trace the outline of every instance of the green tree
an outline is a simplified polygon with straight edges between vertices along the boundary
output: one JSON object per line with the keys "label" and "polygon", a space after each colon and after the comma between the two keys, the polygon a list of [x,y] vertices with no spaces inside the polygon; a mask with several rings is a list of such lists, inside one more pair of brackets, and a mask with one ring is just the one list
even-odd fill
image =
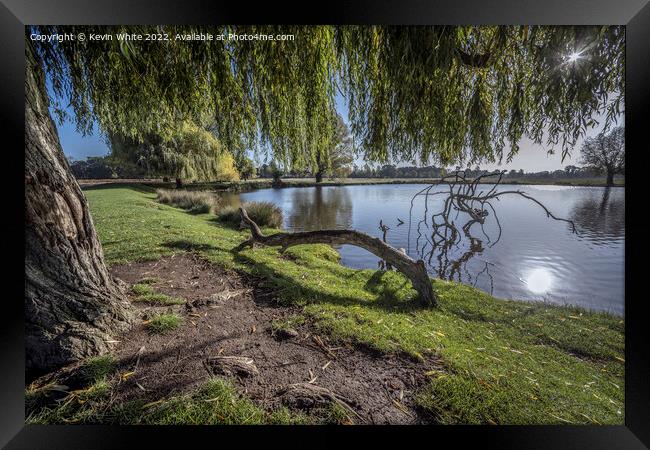
{"label": "green tree", "polygon": [[236,163],[236,167],[240,177],[243,180],[247,180],[255,176],[257,171],[252,160],[248,157],[246,155],[242,155],[237,159]]}
{"label": "green tree", "polygon": [[183,122],[166,138],[159,135],[150,135],[140,141],[114,134],[110,138],[112,153],[116,159],[127,162],[133,162],[144,169],[149,175],[174,177],[178,188],[182,187],[183,180],[213,181],[218,180],[230,181],[239,179],[232,156],[209,131],[189,122]]}
{"label": "green tree", "polygon": [[623,174],[625,169],[625,131],[624,126],[619,126],[614,129],[608,134],[601,132],[596,136],[585,139],[581,149],[582,163],[594,168],[598,172],[606,174],[608,187],[614,185],[614,174]]}
{"label": "green tree", "polygon": [[275,186],[278,186],[282,184],[281,178],[284,174],[284,170],[275,162],[277,161],[271,161],[271,162],[268,167],[268,173],[272,176],[273,180],[272,184]]}
{"label": "green tree", "polygon": [[330,142],[330,147],[323,152],[317,152],[315,156],[315,165],[314,172],[317,184],[321,182],[324,174],[336,177],[343,178],[348,176],[352,170],[352,164],[354,160],[353,140],[348,127],[341,116],[337,113],[335,116],[335,126],[333,131],[334,135]]}
{"label": "green tree", "polygon": [[87,157],[86,160],[69,161],[70,168],[74,176],[78,179],[104,179],[117,177],[117,174],[113,167],[108,162],[106,157]]}
{"label": "green tree", "polygon": [[[96,121],[103,133],[140,141],[153,134],[167,142],[179,122],[215,123],[213,132],[222,145],[238,154],[243,149],[267,144],[282,168],[306,168],[331,146],[335,92],[338,87],[350,101],[350,128],[367,159],[383,163],[400,159],[444,162],[495,160],[517,153],[519,140],[526,135],[539,143],[546,134],[549,145],[561,144],[565,154],[592,123],[594,112],[606,110],[608,121],[618,115],[624,102],[624,27],[596,27],[496,26],[492,27],[292,26],[191,27],[185,26],[39,26],[26,29],[25,197],[26,207],[26,294],[25,298],[27,367],[41,369],[55,366],[107,350],[106,339],[128,326],[132,319],[124,294],[108,273],[86,201],[65,160],[49,109],[50,103],[59,119],[69,104],[79,130],[89,132]],[[30,34],[82,33],[168,33],[170,41],[31,41]],[[210,41],[196,45],[174,37],[193,32],[265,34],[295,34],[295,41]],[[49,99],[45,86],[45,74],[50,78],[53,96]]]}

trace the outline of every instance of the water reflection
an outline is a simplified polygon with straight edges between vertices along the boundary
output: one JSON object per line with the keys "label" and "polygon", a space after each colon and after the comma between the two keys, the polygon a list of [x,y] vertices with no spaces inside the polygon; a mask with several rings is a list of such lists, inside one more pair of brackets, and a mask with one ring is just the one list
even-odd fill
{"label": "water reflection", "polygon": [[570,217],[576,224],[581,234],[585,235],[585,238],[597,244],[603,242],[608,242],[612,239],[621,239],[624,237],[625,223],[625,212],[624,191],[620,188],[608,188],[603,189],[602,193],[593,191],[583,197],[576,202],[571,212]]}
{"label": "water reflection", "polygon": [[353,206],[349,190],[318,186],[312,189],[292,189],[290,195],[291,212],[286,219],[287,228],[294,230],[307,230],[351,228]]}
{"label": "water reflection", "polygon": [[553,277],[551,273],[548,269],[544,268],[537,268],[530,271],[525,277],[524,281],[530,291],[536,294],[542,294],[547,292],[551,289],[553,282]]}

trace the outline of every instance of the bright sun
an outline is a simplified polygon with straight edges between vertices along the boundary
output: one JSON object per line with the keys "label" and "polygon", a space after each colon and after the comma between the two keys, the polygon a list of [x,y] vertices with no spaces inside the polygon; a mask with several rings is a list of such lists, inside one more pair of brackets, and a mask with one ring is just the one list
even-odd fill
{"label": "bright sun", "polygon": [[578,52],[574,52],[567,56],[568,61],[573,63],[574,62],[581,58],[581,54]]}

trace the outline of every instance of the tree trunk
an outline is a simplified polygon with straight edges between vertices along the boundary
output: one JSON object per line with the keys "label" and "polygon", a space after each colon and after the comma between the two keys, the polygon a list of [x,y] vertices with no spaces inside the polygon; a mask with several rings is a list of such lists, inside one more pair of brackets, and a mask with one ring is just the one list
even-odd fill
{"label": "tree trunk", "polygon": [[614,184],[614,174],[612,171],[608,171],[607,174],[607,186],[613,186]]}
{"label": "tree trunk", "polygon": [[183,187],[182,179],[180,178],[176,178],[175,180],[176,184],[176,188],[180,188],[179,189]]}
{"label": "tree trunk", "polygon": [[52,369],[79,359],[105,352],[109,349],[109,340],[128,328],[131,322],[130,309],[122,287],[109,274],[103,260],[103,252],[91,219],[86,200],[78,184],[71,173],[60,144],[56,128],[50,116],[43,72],[35,57],[31,44],[26,42],[25,121],[25,309],[26,369],[36,372]]}
{"label": "tree trunk", "polygon": [[321,183],[323,180],[323,175],[322,171],[319,170],[315,175],[316,183]]}
{"label": "tree trunk", "polygon": [[263,235],[259,227],[247,214],[246,210],[240,206],[241,220],[250,226],[252,237],[232,250],[237,252],[257,242],[270,246],[281,246],[283,251],[287,248],[295,245],[323,243],[333,245],[353,245],[366,249],[391,265],[408,278],[419,295],[420,302],[427,306],[437,306],[437,300],[432,287],[431,281],[426,270],[425,263],[421,260],[415,261],[403,252],[398,250],[376,238],[364,233],[353,230],[325,230],[289,233],[278,233],[267,236]]}

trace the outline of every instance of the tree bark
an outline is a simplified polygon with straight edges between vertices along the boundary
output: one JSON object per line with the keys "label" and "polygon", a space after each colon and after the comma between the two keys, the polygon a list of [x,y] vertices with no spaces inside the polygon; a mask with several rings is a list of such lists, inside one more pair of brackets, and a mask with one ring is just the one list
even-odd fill
{"label": "tree bark", "polygon": [[606,180],[607,186],[613,186],[614,184],[614,175],[613,171],[608,171],[607,174],[607,182]]}
{"label": "tree bark", "polygon": [[320,151],[318,151],[316,155],[316,170],[315,177],[316,183],[321,183],[323,179],[323,172],[324,170]]}
{"label": "tree bark", "polygon": [[279,233],[267,236],[263,235],[259,227],[247,214],[246,210],[240,206],[241,220],[251,228],[251,238],[238,246],[233,251],[240,251],[248,246],[252,247],[257,242],[265,245],[282,247],[282,252],[293,245],[309,244],[352,245],[364,248],[390,264],[409,279],[419,295],[420,302],[427,306],[436,306],[437,302],[428,273],[427,273],[424,261],[420,260],[416,261],[404,253],[383,242],[379,239],[355,230],[325,230],[289,233]]}
{"label": "tree bark", "polygon": [[176,178],[175,180],[176,184],[176,188],[180,188],[179,189],[183,187],[182,179],[180,178]]}
{"label": "tree bark", "polygon": [[60,144],[57,131],[49,112],[43,72],[30,44],[26,41],[25,124],[25,305],[26,369],[35,372],[49,370],[80,359],[105,352],[109,349],[109,340],[128,328],[132,321],[128,302],[123,289],[110,275],[104,263],[102,248],[95,231],[86,200],[78,184],[71,173]]}

